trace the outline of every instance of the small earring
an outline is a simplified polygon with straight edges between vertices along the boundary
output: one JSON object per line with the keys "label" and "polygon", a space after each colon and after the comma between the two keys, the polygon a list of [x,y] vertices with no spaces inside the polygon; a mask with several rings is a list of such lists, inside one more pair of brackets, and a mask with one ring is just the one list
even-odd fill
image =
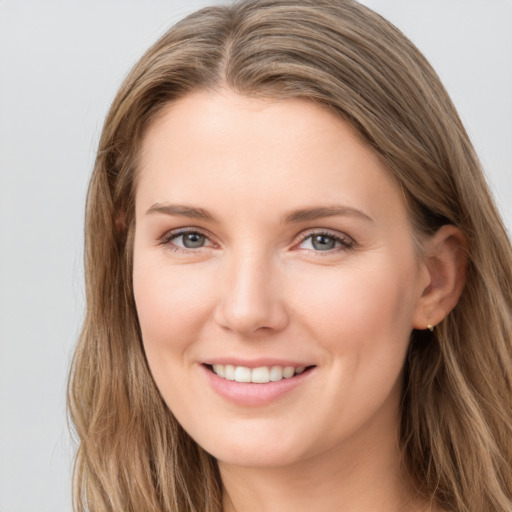
{"label": "small earring", "polygon": [[433,332],[434,330],[434,326],[430,324],[429,325],[428,323],[427,328],[430,332]]}

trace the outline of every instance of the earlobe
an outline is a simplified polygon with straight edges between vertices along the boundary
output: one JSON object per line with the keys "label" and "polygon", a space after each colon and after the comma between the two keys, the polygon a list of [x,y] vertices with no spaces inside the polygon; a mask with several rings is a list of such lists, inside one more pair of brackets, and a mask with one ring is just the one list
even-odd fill
{"label": "earlobe", "polygon": [[451,312],[458,302],[462,293],[465,284],[467,263],[467,240],[463,233],[456,227],[452,225],[444,225],[430,238],[424,244],[424,263],[429,276],[429,284],[424,288],[416,308],[414,318],[414,329],[426,329],[438,324]]}

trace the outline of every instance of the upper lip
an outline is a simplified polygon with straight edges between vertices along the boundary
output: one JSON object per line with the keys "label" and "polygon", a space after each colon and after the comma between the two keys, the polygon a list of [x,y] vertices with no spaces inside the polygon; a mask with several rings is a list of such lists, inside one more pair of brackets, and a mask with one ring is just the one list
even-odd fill
{"label": "upper lip", "polygon": [[284,367],[303,367],[314,366],[311,362],[298,361],[289,359],[261,358],[246,360],[233,357],[215,357],[203,361],[202,363],[206,365],[217,365],[215,364],[230,365],[251,368],[279,366]]}

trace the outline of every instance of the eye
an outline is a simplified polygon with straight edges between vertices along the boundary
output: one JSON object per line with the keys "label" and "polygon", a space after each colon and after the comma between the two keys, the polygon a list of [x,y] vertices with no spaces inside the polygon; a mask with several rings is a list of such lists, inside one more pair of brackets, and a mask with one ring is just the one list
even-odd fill
{"label": "eye", "polygon": [[189,250],[200,249],[204,247],[210,247],[214,245],[205,234],[195,230],[183,230],[178,232],[174,231],[168,233],[162,237],[161,242],[164,245],[168,244],[174,246],[177,250],[182,249]]}
{"label": "eye", "polygon": [[332,251],[338,249],[348,249],[353,247],[354,243],[348,236],[342,236],[329,233],[318,232],[307,235],[303,238],[299,246],[302,249],[324,252]]}
{"label": "eye", "polygon": [[180,246],[182,244],[186,248],[194,249],[199,248],[204,246],[206,241],[206,237],[200,233],[194,232],[190,232],[185,234],[180,235],[174,240],[174,244],[181,240]]}

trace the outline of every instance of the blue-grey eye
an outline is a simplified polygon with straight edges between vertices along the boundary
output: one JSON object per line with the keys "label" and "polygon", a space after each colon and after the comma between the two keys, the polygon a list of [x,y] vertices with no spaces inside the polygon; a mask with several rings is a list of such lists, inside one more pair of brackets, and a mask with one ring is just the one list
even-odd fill
{"label": "blue-grey eye", "polygon": [[320,251],[324,251],[331,250],[336,247],[337,239],[336,241],[335,237],[323,234],[317,234],[311,236],[311,244],[314,249]]}
{"label": "blue-grey eye", "polygon": [[190,232],[180,235],[177,239],[182,238],[183,247],[190,249],[200,248],[204,246],[206,242],[206,237],[200,233],[194,232]]}
{"label": "blue-grey eye", "polygon": [[337,250],[345,248],[348,249],[352,247],[352,242],[350,238],[343,236],[337,236],[333,234],[319,232],[310,234],[304,238],[300,244],[300,248],[319,252],[327,252],[333,250]]}

